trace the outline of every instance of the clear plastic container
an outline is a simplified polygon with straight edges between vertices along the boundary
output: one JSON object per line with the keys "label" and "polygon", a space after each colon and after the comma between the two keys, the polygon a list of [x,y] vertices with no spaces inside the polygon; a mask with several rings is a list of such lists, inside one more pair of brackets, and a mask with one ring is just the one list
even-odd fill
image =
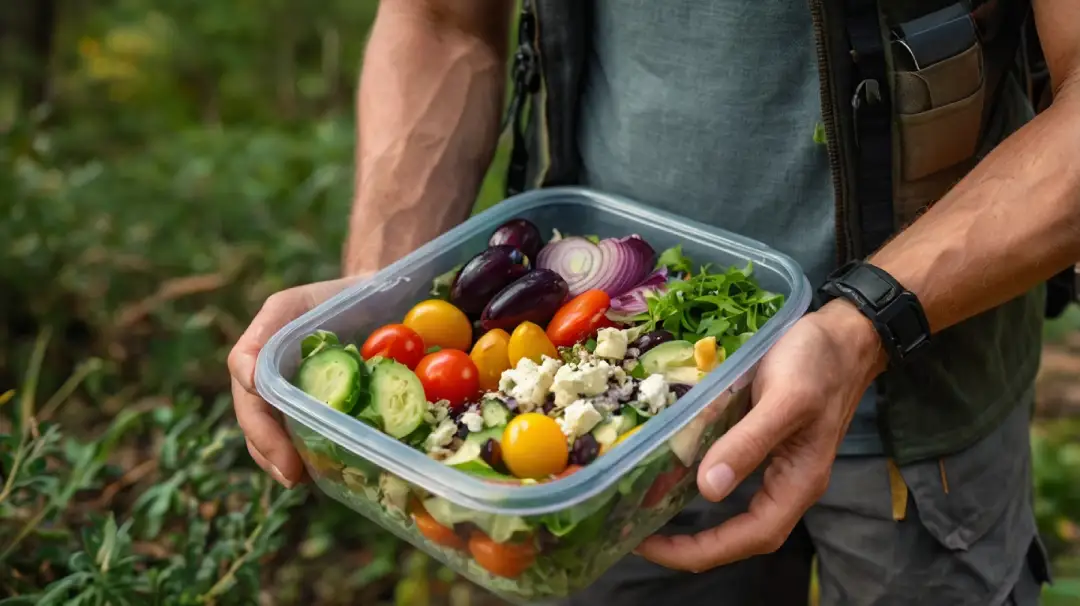
{"label": "clear plastic container", "polygon": [[[696,495],[696,469],[707,448],[745,414],[749,404],[749,388],[759,360],[810,306],[810,286],[798,264],[762,243],[681,217],[651,209],[627,199],[578,188],[549,188],[519,194],[472,218],[375,275],[371,280],[341,293],[284,327],[270,339],[257,361],[256,386],[265,399],[283,413],[288,429],[314,481],[324,492],[426,552],[479,585],[516,604],[559,598],[584,588],[675,515]],[[669,408],[654,417],[625,441],[577,472],[555,481],[523,486],[491,483],[451,468],[349,416],[321,404],[290,383],[300,361],[300,340],[318,328],[335,332],[343,342],[361,342],[368,332],[388,322],[397,322],[412,305],[428,296],[432,280],[483,250],[494,227],[514,217],[528,218],[547,236],[553,230],[604,237],[640,234],[658,251],[679,244],[694,263],[724,267],[754,262],[754,277],[763,288],[786,295],[785,305],[746,343]],[[507,541],[510,533],[527,528],[532,541],[496,555],[505,565],[504,577],[489,573],[471,554],[467,530],[477,526],[496,541]],[[443,537],[441,543],[430,540],[418,529],[408,511],[415,501],[439,510],[441,519],[467,520],[454,526],[461,538]],[[530,564],[516,575],[514,553]]]}

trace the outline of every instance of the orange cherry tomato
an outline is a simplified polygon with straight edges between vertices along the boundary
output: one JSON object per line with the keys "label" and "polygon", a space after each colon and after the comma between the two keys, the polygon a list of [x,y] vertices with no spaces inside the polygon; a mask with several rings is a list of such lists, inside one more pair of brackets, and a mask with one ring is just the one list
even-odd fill
{"label": "orange cherry tomato", "polygon": [[510,364],[515,367],[522,358],[528,358],[538,364],[542,363],[542,358],[546,356],[555,359],[560,359],[557,349],[539,325],[526,321],[516,327],[510,337],[507,350]]}
{"label": "orange cherry tomato", "polygon": [[361,356],[366,360],[379,356],[393,359],[413,370],[425,354],[425,345],[423,339],[414,330],[403,324],[390,324],[381,327],[372,332],[365,341],[361,349]]}
{"label": "orange cherry tomato", "polygon": [[452,529],[446,527],[440,524],[421,506],[419,509],[414,509],[412,516],[414,522],[419,532],[430,541],[439,545],[455,549],[463,550],[467,547],[465,541]]}
{"label": "orange cherry tomato", "polygon": [[555,314],[547,326],[546,334],[553,344],[559,347],[568,347],[585,340],[599,329],[605,321],[610,322],[605,315],[610,305],[610,296],[599,288],[586,291],[575,297],[561,307]]}
{"label": "orange cherry tomato", "polygon": [[443,399],[449,401],[451,408],[458,408],[479,392],[479,379],[477,366],[464,351],[453,349],[444,349],[424,356],[416,367],[415,372],[423,386],[427,399],[433,403]]}
{"label": "orange cherry tomato", "polygon": [[502,372],[511,368],[508,352],[510,336],[504,329],[493,329],[484,334],[476,343],[470,353],[470,357],[478,368],[480,390],[488,391],[497,391]]}
{"label": "orange cherry tomato", "polygon": [[452,349],[467,351],[472,343],[472,325],[463,311],[446,301],[439,299],[429,299],[416,304],[405,316],[403,323],[420,335],[427,347],[437,346],[444,349]]}
{"label": "orange cherry tomato", "polygon": [[521,575],[536,559],[536,550],[531,536],[527,541],[519,543],[497,543],[482,533],[477,531],[471,535],[468,545],[469,551],[478,564],[493,575],[506,578],[515,578]]}
{"label": "orange cherry tomato", "polygon": [[565,470],[568,462],[569,454],[567,439],[556,421],[540,413],[525,413],[515,417],[507,424],[500,442],[504,463],[514,476],[520,478],[542,479]]}

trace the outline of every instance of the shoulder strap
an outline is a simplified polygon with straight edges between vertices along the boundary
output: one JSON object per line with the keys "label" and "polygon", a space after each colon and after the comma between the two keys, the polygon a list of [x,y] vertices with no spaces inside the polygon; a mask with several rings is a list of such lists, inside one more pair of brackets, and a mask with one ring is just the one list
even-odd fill
{"label": "shoulder strap", "polygon": [[877,0],[846,0],[845,23],[852,51],[854,89],[851,97],[855,134],[855,202],[858,208],[860,239],[857,246],[863,255],[868,255],[884,244],[894,231],[892,155],[892,99],[878,10]]}

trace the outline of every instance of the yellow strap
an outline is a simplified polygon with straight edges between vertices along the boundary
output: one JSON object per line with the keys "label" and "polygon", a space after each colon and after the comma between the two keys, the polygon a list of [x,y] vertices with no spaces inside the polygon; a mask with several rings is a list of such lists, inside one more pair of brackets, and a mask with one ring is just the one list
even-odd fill
{"label": "yellow strap", "polygon": [[940,474],[944,492],[946,495],[949,494],[949,489],[948,480],[945,468],[943,459],[939,459],[939,466]]}
{"label": "yellow strap", "polygon": [[908,500],[908,488],[898,468],[892,459],[888,459],[887,464],[889,472],[893,519],[897,521],[905,520]]}

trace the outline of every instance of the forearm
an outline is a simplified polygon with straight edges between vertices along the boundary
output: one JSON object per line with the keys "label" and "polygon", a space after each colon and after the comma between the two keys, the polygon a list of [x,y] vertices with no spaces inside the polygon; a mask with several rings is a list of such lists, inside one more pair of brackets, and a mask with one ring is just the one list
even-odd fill
{"label": "forearm", "polygon": [[920,298],[934,333],[1024,293],[1080,259],[1080,86],[1075,82],[1062,87],[1052,106],[1004,141],[942,199],[914,223],[870,258],[871,262],[883,268]]}
{"label": "forearm", "polygon": [[453,17],[406,3],[383,2],[365,54],[357,103],[356,184],[348,238],[344,249],[343,268],[347,275],[379,270],[467,218],[497,143],[500,114],[504,96],[506,61],[506,25],[489,16],[490,22],[462,27]]}

